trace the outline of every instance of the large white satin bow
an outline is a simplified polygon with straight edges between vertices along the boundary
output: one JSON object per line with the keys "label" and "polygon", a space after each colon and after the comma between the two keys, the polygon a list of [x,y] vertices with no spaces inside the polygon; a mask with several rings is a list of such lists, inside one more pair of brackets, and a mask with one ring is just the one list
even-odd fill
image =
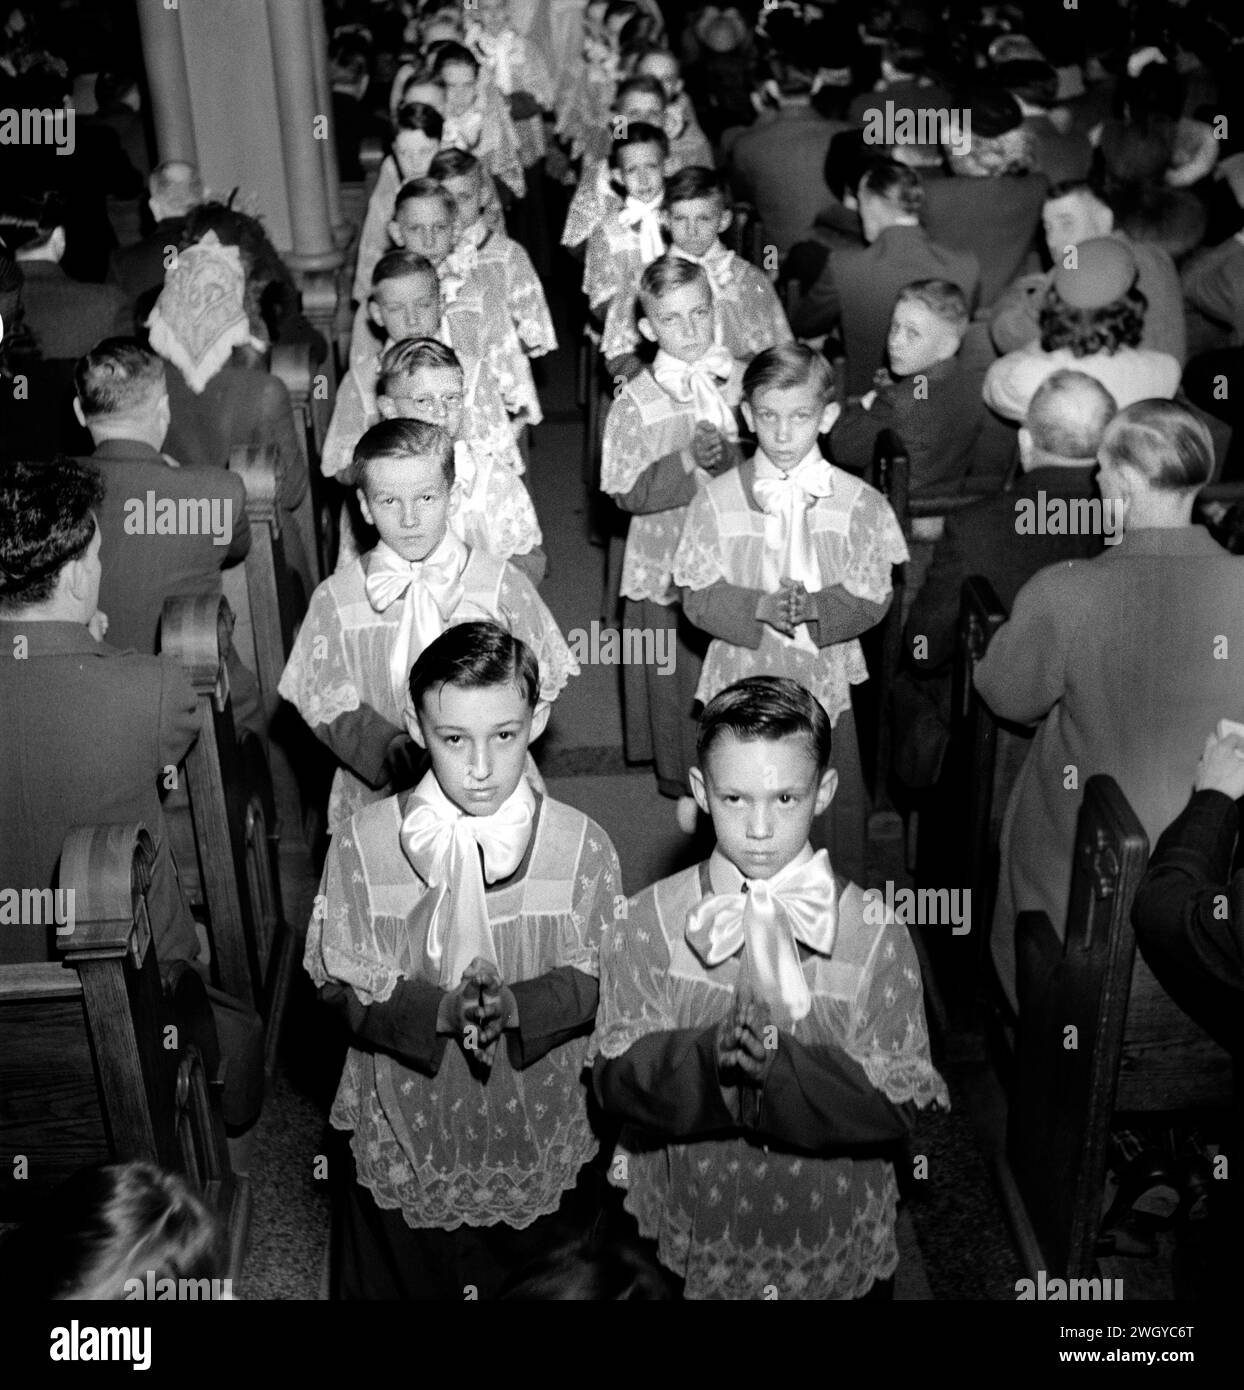
{"label": "large white satin bow", "polygon": [[446,307],[453,305],[457,300],[468,278],[478,265],[478,252],[476,246],[469,243],[459,245],[452,250],[438,268],[438,275],[442,305]]}
{"label": "large white satin bow", "polygon": [[503,95],[510,96],[515,89],[517,68],[522,56],[522,41],[516,33],[508,29],[496,34],[491,34],[478,23],[472,23],[466,30],[466,42],[488,67],[494,84]]}
{"label": "large white satin bow", "polygon": [[536,798],[525,778],[497,812],[487,816],[470,816],[453,804],[429,771],[415,789],[401,826],[400,839],[406,857],[434,895],[424,947],[423,967],[427,978],[446,989],[456,989],[469,964],[478,956],[495,966],[499,963],[489,920],[484,885],[512,875],[522,861],[531,837]]}
{"label": "large white satin bow", "polygon": [[670,248],[671,253],[683,259],[703,267],[709,280],[710,286],[715,296],[729,289],[732,282],[735,253],[724,247],[712,249],[706,256],[697,256],[675,245]]}
{"label": "large white satin bow", "polygon": [[648,204],[628,194],[619,215],[619,222],[624,226],[638,230],[641,260],[645,266],[663,255],[666,249],[660,216],[661,200]]}
{"label": "large white satin bow", "polygon": [[[808,512],[817,500],[833,493],[832,468],[815,449],[784,476],[766,459],[758,458],[754,494],[765,515],[764,579],[766,590],[773,591],[784,576],[801,582],[811,594],[824,586],[809,523]],[[794,639],[795,644],[812,651],[818,650],[805,623],[798,626]]]}
{"label": "large white satin bow", "polygon": [[459,537],[449,530],[425,560],[407,563],[382,541],[371,553],[364,588],[373,611],[385,612],[396,602],[405,601],[390,658],[390,679],[399,710],[407,703],[410,668],[417,656],[446,629],[447,620],[461,602],[465,592],[460,578],[470,553]]}
{"label": "large white satin bow", "polygon": [[742,892],[711,894],[689,913],[685,933],[688,945],[709,968],[744,950],[743,973],[773,1012],[776,1021],[786,1024],[805,1018],[811,1007],[811,996],[800,965],[798,947],[799,941],[820,955],[830,956],[835,942],[838,916],[836,885],[825,849],[801,864],[790,863],[771,878],[744,880]]}
{"label": "large white satin bow", "polygon": [[678,402],[694,402],[696,420],[707,420],[718,428],[725,437],[737,440],[737,424],[732,410],[722,393],[722,386],[730,379],[733,369],[733,358],[723,346],[715,346],[694,362],[687,363],[662,350],[658,351],[652,369],[654,378],[663,389]]}

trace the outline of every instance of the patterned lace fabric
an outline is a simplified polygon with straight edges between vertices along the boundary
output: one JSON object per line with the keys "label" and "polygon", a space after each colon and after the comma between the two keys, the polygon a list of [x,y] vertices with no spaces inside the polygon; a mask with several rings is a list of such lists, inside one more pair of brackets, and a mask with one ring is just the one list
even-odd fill
{"label": "patterned lace fabric", "polygon": [[[601,490],[616,496],[630,491],[647,468],[662,458],[691,446],[696,422],[693,403],[675,401],[656,382],[648,369],[626,385],[609,410],[603,436]],[[620,585],[623,597],[669,605],[679,598],[672,582],[673,560],[688,511],[684,506],[655,513],[631,516]],[[722,391],[730,405],[736,405],[741,392],[742,365],[736,363],[736,371]],[[697,486],[706,484],[709,476],[697,470]]]}
{"label": "patterned lace fabric", "polygon": [[[352,1145],[360,1180],[383,1209],[399,1210],[409,1227],[451,1229],[504,1223],[521,1229],[554,1210],[598,1145],[587,1118],[584,1066],[589,1041],[582,1037],[557,1048],[519,1073],[511,1068],[505,1046],[499,1047],[486,1081],[471,1069],[459,1044],[448,1044],[437,1076],[423,1077],[386,1054],[351,1048],[330,1117],[335,1128],[353,1131]],[[304,965],[318,987],[332,980],[349,985],[365,1006],[389,998],[399,978],[416,978],[428,922],[417,906],[427,890],[400,849],[403,797],[391,797],[364,810],[334,836],[320,889],[324,908],[310,923]],[[600,936],[612,918],[622,879],[612,844],[597,825],[570,807],[545,799],[541,805],[525,872],[488,891],[489,914],[503,979],[524,981],[565,965],[596,977]]]}
{"label": "patterned lace fabric", "polygon": [[508,559],[517,554],[526,554],[542,544],[542,534],[528,490],[522,480],[499,462],[491,452],[460,443],[454,447],[457,457],[467,456],[470,465],[458,469],[460,481],[468,473],[472,482],[464,489],[460,505],[450,518],[451,527],[472,547]]}
{"label": "patterned lace fabric", "polygon": [[[661,1261],[686,1280],[687,1298],[762,1299],[771,1286],[779,1298],[832,1299],[859,1297],[875,1280],[888,1278],[898,1264],[894,1230],[897,1190],[892,1166],[882,1159],[820,1158],[793,1154],[744,1137],[662,1146],[627,1127],[611,1172],[643,1234],[657,1241]],[[861,890],[850,884],[839,899],[838,934],[831,957],[808,956],[802,968],[813,997],[812,1010],[790,1032],[803,1045],[838,1048],[861,1065],[872,1083],[895,1104],[949,1105],[947,1088],[930,1061],[918,963],[906,929],[895,922],[868,923]],[[671,1029],[703,1030],[718,1023],[730,1006],[740,958],[707,970],[684,941],[685,918],[706,891],[699,865],[654,885],[636,897],[607,931],[601,947],[601,1000],[590,1055],[619,1058],[642,1036]]]}
{"label": "patterned lace fabric", "polygon": [[[878,492],[851,475],[835,468],[833,495],[818,500],[808,514],[820,571],[827,587],[838,584],[851,594],[881,603],[891,595],[891,567],[908,559],[906,544],[893,512]],[[699,591],[721,581],[752,590],[765,590],[765,516],[749,504],[744,484],[745,466],[710,482],[692,502],[672,566],[673,584]],[[850,704],[850,686],[869,679],[860,644],[855,639],[811,652],[795,645],[766,625],[757,650],[734,646],[716,638],[709,646],[696,696],[706,701],[733,682],[750,675],[779,672],[801,682],[816,695],[834,722]]]}
{"label": "patterned lace fabric", "polygon": [[571,199],[561,239],[562,246],[572,249],[586,242],[594,230],[611,214],[615,215],[622,210],[623,201],[611,187],[611,173],[607,160],[599,160],[583,167],[578,185]]}
{"label": "patterned lace fabric", "polygon": [[600,312],[628,283],[637,283],[644,268],[638,231],[622,225],[615,218],[598,224],[588,239],[582,288],[592,309]]}
{"label": "patterned lace fabric", "polygon": [[[314,592],[279,685],[279,693],[295,707],[313,731],[366,704],[398,729],[405,727],[406,710],[397,704],[389,671],[390,652],[402,617],[398,603],[383,612],[374,611],[365,593],[365,557],[361,557],[320,584]],[[541,698],[552,703],[579,668],[553,617],[527,578],[500,558],[473,549],[462,575],[464,598],[450,619],[451,624],[490,615],[523,639],[537,656],[541,677]],[[383,796],[344,767],[338,769],[330,796],[328,822],[331,833],[355,811]]]}

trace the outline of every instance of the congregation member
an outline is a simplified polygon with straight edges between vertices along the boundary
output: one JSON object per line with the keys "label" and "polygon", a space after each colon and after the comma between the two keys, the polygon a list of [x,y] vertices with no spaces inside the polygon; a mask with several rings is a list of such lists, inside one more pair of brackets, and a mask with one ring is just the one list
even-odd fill
{"label": "congregation member", "polygon": [[1207,426],[1172,401],[1143,400],[1120,410],[1107,427],[1100,448],[1098,485],[1124,535],[1099,557],[1046,568],[1021,588],[1008,621],[996,634],[976,671],[976,689],[1001,718],[1040,724],[1008,803],[1002,829],[999,897],[990,941],[993,960],[1004,994],[1015,1005],[1015,917],[1025,910],[1045,911],[1061,941],[1065,926],[1075,822],[1084,782],[1098,772],[1115,778],[1153,844],[1187,797],[1187,769],[1194,766],[1208,726],[1241,713],[1240,685],[1227,654],[1234,643],[1244,644],[1244,566],[1190,519],[1194,499],[1213,469],[1212,441]]}

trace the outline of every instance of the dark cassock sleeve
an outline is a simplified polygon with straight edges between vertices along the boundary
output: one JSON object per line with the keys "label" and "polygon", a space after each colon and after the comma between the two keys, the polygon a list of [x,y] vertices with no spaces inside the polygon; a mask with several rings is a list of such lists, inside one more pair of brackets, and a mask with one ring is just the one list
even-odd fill
{"label": "dark cassock sleeve", "polygon": [[389,1053],[406,1066],[426,1076],[434,1076],[438,1073],[449,1038],[436,1032],[441,999],[446,991],[423,981],[400,979],[387,1001],[363,1005],[350,986],[332,980],[319,988],[319,998],[346,1026],[354,1036],[371,1047]]}

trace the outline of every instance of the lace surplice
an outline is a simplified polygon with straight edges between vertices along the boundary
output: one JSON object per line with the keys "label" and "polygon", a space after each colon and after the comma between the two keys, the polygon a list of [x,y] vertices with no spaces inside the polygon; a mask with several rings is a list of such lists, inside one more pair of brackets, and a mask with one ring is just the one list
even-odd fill
{"label": "lace surplice", "polygon": [[[898,1254],[894,1231],[898,1192],[892,1165],[882,1158],[819,1157],[783,1150],[755,1135],[665,1144],[625,1126],[610,1173],[643,1235],[656,1241],[661,1262],[685,1279],[685,1296],[692,1299],[844,1299],[858,1297],[897,1268]],[[862,1067],[872,1085],[894,1104],[949,1105],[948,1091],[930,1061],[918,962],[905,927],[892,922],[873,925],[865,920],[863,894],[850,884],[840,897],[837,937],[830,958],[808,955],[802,969],[812,995],[812,1011],[789,1031],[803,1046],[839,1049]],[[704,895],[700,865],[664,880],[635,897],[606,933],[601,949],[601,995],[591,1056],[620,1057],[640,1038],[671,1029],[703,1030],[717,1025],[729,1010],[739,966],[737,956],[709,970],[689,948],[683,935],[688,914]]]}
{"label": "lace surplice", "polygon": [[[436,1076],[418,1074],[384,1051],[350,1048],[330,1117],[335,1128],[354,1131],[351,1143],[360,1181],[382,1209],[399,1210],[408,1227],[446,1229],[502,1223],[522,1229],[556,1208],[598,1146],[588,1120],[583,1069],[589,1039],[582,1037],[564,1043],[521,1070],[513,1069],[505,1046],[497,1048],[487,1080],[472,1070],[459,1043],[448,1044]],[[363,1005],[386,1001],[401,978],[419,979],[429,916],[419,908],[427,890],[400,848],[399,835],[405,798],[391,797],[360,812],[334,837],[324,869],[319,910],[309,926],[304,964],[317,987],[333,981],[349,986]],[[596,978],[600,937],[612,916],[621,881],[614,848],[599,827],[579,812],[547,798],[541,803],[525,871],[487,891],[488,913],[502,978],[517,983],[566,966]]]}
{"label": "lace surplice", "polygon": [[[675,401],[657,383],[647,369],[624,387],[611,406],[605,425],[602,456],[601,489],[613,495],[629,493],[645,469],[663,457],[691,447],[696,423],[693,403]],[[684,506],[630,518],[621,583],[621,596],[638,600],[648,599],[664,606],[677,602],[677,592],[671,582],[673,558],[687,510]],[[736,363],[734,374],[723,387],[723,394],[732,406],[740,400],[742,367]],[[707,481],[707,475],[696,469],[697,478]]]}
{"label": "lace surplice", "polygon": [[[280,694],[296,707],[309,727],[332,747],[331,725],[366,706],[399,732],[406,728],[406,709],[394,692],[389,664],[402,613],[401,602],[380,613],[373,609],[365,593],[365,560],[362,556],[316,587],[279,685]],[[452,623],[491,617],[530,645],[539,662],[542,699],[552,702],[579,668],[555,621],[529,580],[503,559],[473,550],[461,577],[465,596],[448,621]],[[335,774],[329,799],[328,828],[333,833],[354,811],[387,795],[388,787],[375,788],[344,765]]]}
{"label": "lace surplice", "polygon": [[[817,500],[807,515],[824,587],[840,585],[852,595],[881,603],[892,593],[891,567],[908,559],[907,547],[894,514],[882,496],[855,476],[833,469],[833,495]],[[749,505],[740,470],[713,479],[690,504],[671,568],[675,586],[702,591],[720,580],[747,590],[765,591],[765,514]],[[727,686],[750,675],[785,675],[804,685],[818,698],[833,722],[850,706],[850,686],[869,679],[860,642],[855,639],[810,651],[787,640],[766,624],[757,650],[733,645],[715,637],[710,643],[696,693],[705,702]]]}

